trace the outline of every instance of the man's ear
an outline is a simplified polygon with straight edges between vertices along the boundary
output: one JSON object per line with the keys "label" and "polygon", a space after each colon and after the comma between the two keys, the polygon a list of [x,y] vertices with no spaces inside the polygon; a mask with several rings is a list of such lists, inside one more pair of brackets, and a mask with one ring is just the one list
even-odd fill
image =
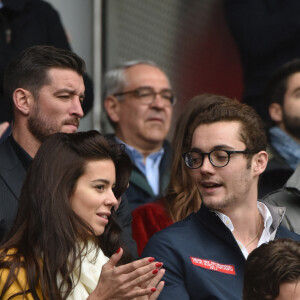
{"label": "man's ear", "polygon": [[28,90],[22,88],[18,88],[14,91],[13,95],[13,99],[15,108],[21,113],[26,116],[29,115],[31,107],[32,107],[34,100],[33,96],[32,95]]}
{"label": "man's ear", "polygon": [[281,123],[283,118],[282,115],[282,106],[278,103],[274,103],[276,102],[272,103],[271,103],[269,107],[269,114],[272,120],[277,123]]}
{"label": "man's ear", "polygon": [[108,115],[112,122],[116,123],[119,122],[120,104],[117,98],[113,96],[107,96],[104,102],[104,107]]}
{"label": "man's ear", "polygon": [[268,159],[268,155],[266,151],[261,151],[254,155],[252,160],[253,170],[255,174],[259,175],[262,173],[263,173],[267,166]]}

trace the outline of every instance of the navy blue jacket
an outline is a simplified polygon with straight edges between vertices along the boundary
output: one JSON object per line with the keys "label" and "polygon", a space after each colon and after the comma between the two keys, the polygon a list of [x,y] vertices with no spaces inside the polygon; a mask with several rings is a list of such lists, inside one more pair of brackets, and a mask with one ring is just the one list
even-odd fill
{"label": "navy blue jacket", "polygon": [[[164,288],[159,298],[161,300],[173,300],[175,299],[186,300],[217,299],[222,300],[242,300],[242,294],[245,259],[233,235],[216,214],[209,211],[203,204],[201,208],[197,213],[192,214],[183,221],[176,223],[157,233],[151,238],[143,253],[142,257],[151,256],[157,260],[163,262],[166,273],[163,279],[166,283]],[[273,224],[273,229],[277,229],[275,238],[291,238],[300,241],[300,236],[287,230],[279,225],[282,217],[272,215],[274,220]]]}

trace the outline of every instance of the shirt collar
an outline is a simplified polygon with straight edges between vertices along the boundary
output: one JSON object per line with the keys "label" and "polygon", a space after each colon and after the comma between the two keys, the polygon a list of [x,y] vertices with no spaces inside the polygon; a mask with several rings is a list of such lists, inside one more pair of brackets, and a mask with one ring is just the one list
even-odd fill
{"label": "shirt collar", "polygon": [[[136,161],[137,157],[139,159],[144,159],[142,154],[137,150],[133,147],[127,144],[117,137],[115,136],[116,143],[123,144],[126,146],[125,150],[131,159],[132,161]],[[164,153],[164,148],[162,147],[159,151],[152,153],[148,156],[150,158],[155,161],[156,159],[161,158]]]}
{"label": "shirt collar", "polygon": [[[263,218],[264,228],[268,230],[269,232],[272,223],[273,221],[273,219],[269,210],[264,203],[257,201],[257,206],[262,217]],[[222,213],[218,211],[214,211],[225,225],[227,227],[233,232],[234,231],[234,227],[229,217]]]}

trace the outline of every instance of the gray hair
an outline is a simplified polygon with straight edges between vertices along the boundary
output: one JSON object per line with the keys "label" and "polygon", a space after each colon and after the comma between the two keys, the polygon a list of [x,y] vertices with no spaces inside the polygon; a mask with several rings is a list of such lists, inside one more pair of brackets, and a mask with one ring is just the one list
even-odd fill
{"label": "gray hair", "polygon": [[109,71],[105,74],[104,83],[104,99],[108,96],[120,92],[122,92],[127,83],[126,80],[125,70],[130,67],[141,64],[153,66],[157,68],[161,69],[156,63],[150,60],[134,60],[132,61],[128,61],[121,64],[116,67],[116,68]]}

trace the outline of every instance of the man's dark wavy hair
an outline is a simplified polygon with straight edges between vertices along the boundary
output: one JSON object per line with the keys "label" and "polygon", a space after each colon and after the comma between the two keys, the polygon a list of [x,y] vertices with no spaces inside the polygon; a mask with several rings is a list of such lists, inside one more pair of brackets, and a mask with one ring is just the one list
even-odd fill
{"label": "man's dark wavy hair", "polygon": [[273,300],[279,296],[280,286],[283,283],[290,283],[299,282],[300,278],[300,242],[289,239],[278,239],[262,245],[251,252],[247,259],[245,270],[243,294],[243,300]]}
{"label": "man's dark wavy hair", "polygon": [[52,46],[42,45],[37,45],[26,49],[11,62],[6,69],[3,81],[3,85],[5,100],[9,102],[10,113],[12,116],[13,108],[13,104],[12,95],[17,88],[23,88],[31,92],[36,100],[37,99],[41,88],[49,83],[50,79],[47,72],[52,68],[67,69],[73,70],[80,75],[83,76],[86,70],[85,63],[83,59],[73,52],[69,50],[57,48]]}

